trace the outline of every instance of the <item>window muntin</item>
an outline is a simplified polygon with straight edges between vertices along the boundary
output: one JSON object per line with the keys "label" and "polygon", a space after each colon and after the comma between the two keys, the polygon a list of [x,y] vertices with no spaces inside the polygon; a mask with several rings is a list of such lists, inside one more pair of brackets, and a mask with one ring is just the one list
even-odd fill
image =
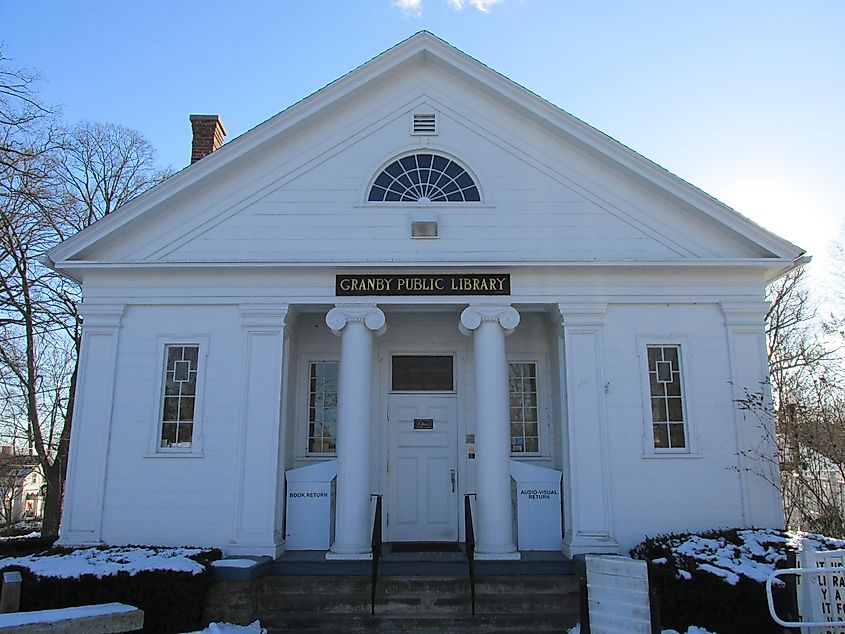
{"label": "window muntin", "polygon": [[165,346],[165,358],[164,381],[159,442],[160,448],[188,448],[192,447],[196,400],[199,354],[199,346],[194,344],[170,344]]}
{"label": "window muntin", "polygon": [[413,202],[428,203],[451,202],[480,202],[479,190],[465,168],[449,158],[435,154],[423,153],[405,156],[389,164],[378,176],[371,187],[368,197],[368,202]]}
{"label": "window muntin", "polygon": [[537,362],[509,362],[508,367],[511,449],[511,454],[539,454],[539,414],[537,384]]}
{"label": "window muntin", "polygon": [[453,357],[448,355],[435,356],[429,355],[396,355],[392,357],[391,390],[397,392],[413,392],[420,391],[449,392],[454,391],[454,370]]}
{"label": "window muntin", "polygon": [[307,448],[309,454],[336,454],[338,365],[338,361],[314,361],[309,363],[308,414],[308,433]]}
{"label": "window muntin", "polygon": [[682,382],[679,345],[648,345],[647,348],[649,387],[653,440],[654,450],[687,450],[687,437],[684,405],[682,391]]}

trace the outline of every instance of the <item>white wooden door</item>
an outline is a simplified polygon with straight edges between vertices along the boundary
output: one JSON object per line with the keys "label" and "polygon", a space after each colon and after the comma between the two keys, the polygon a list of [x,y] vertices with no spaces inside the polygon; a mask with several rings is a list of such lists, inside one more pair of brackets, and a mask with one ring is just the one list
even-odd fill
{"label": "white wooden door", "polygon": [[389,396],[388,419],[389,437],[387,475],[387,541],[458,541],[458,495],[456,401],[455,395],[409,394],[393,394]]}

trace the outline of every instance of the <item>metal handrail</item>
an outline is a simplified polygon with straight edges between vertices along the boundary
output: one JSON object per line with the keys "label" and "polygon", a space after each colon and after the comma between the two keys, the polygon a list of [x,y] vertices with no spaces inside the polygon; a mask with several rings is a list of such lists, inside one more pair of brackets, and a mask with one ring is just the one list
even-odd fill
{"label": "metal handrail", "polygon": [[376,497],[376,503],[373,524],[371,544],[372,558],[371,581],[371,615],[375,615],[375,598],[379,564],[382,552],[382,494],[372,494],[371,497]]}
{"label": "metal handrail", "polygon": [[476,614],[476,597],[475,578],[474,561],[475,539],[473,526],[472,513],[470,498],[475,496],[475,494],[465,494],[465,529],[466,551],[469,574],[471,597],[472,615]]}
{"label": "metal handrail", "polygon": [[775,622],[782,626],[789,628],[801,628],[840,627],[845,626],[845,620],[829,621],[787,621],[783,620],[776,614],[772,589],[774,581],[777,577],[785,575],[794,575],[798,576],[806,574],[818,574],[822,573],[843,575],[843,570],[839,568],[823,567],[818,567],[814,568],[793,568],[776,570],[770,574],[766,581],[766,592],[768,605],[770,614]]}

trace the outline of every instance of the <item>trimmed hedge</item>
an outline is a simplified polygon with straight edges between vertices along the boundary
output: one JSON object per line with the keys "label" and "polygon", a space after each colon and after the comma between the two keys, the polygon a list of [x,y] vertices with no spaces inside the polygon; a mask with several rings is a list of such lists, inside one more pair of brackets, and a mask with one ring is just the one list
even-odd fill
{"label": "trimmed hedge", "polygon": [[157,633],[177,633],[202,629],[202,610],[212,578],[209,562],[221,557],[220,551],[215,549],[190,558],[205,566],[205,571],[199,574],[169,570],[142,571],[132,575],[126,572],[100,577],[85,575],[73,578],[40,577],[19,566],[6,566],[2,570],[19,570],[22,576],[21,611],[42,610],[114,602],[119,602],[135,606],[145,611],[144,632]]}
{"label": "trimmed hedge", "polygon": [[[742,575],[734,586],[722,577],[698,568],[699,564],[708,562],[697,560],[690,556],[681,555],[672,549],[671,543],[695,537],[720,541],[730,550],[732,544],[738,556],[743,542],[738,532],[746,529],[724,529],[692,534],[688,533],[669,534],[648,538],[630,551],[631,557],[658,563],[651,566],[651,584],[657,587],[663,627],[684,631],[694,625],[722,634],[782,634],[784,629],[773,621],[769,613],[764,584]],[[775,603],[779,616],[794,618],[794,587],[789,592],[786,587],[774,588]],[[779,569],[791,567],[786,532],[771,531],[776,538],[767,544],[778,551],[781,560],[772,563]],[[767,559],[751,555],[752,559],[764,563]]]}

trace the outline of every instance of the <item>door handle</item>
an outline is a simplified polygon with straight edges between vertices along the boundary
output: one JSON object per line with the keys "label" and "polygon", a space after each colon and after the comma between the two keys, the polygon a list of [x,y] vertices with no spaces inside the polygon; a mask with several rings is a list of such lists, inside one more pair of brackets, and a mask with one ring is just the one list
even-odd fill
{"label": "door handle", "polygon": [[450,473],[451,483],[452,489],[452,493],[456,493],[456,470],[451,468]]}

